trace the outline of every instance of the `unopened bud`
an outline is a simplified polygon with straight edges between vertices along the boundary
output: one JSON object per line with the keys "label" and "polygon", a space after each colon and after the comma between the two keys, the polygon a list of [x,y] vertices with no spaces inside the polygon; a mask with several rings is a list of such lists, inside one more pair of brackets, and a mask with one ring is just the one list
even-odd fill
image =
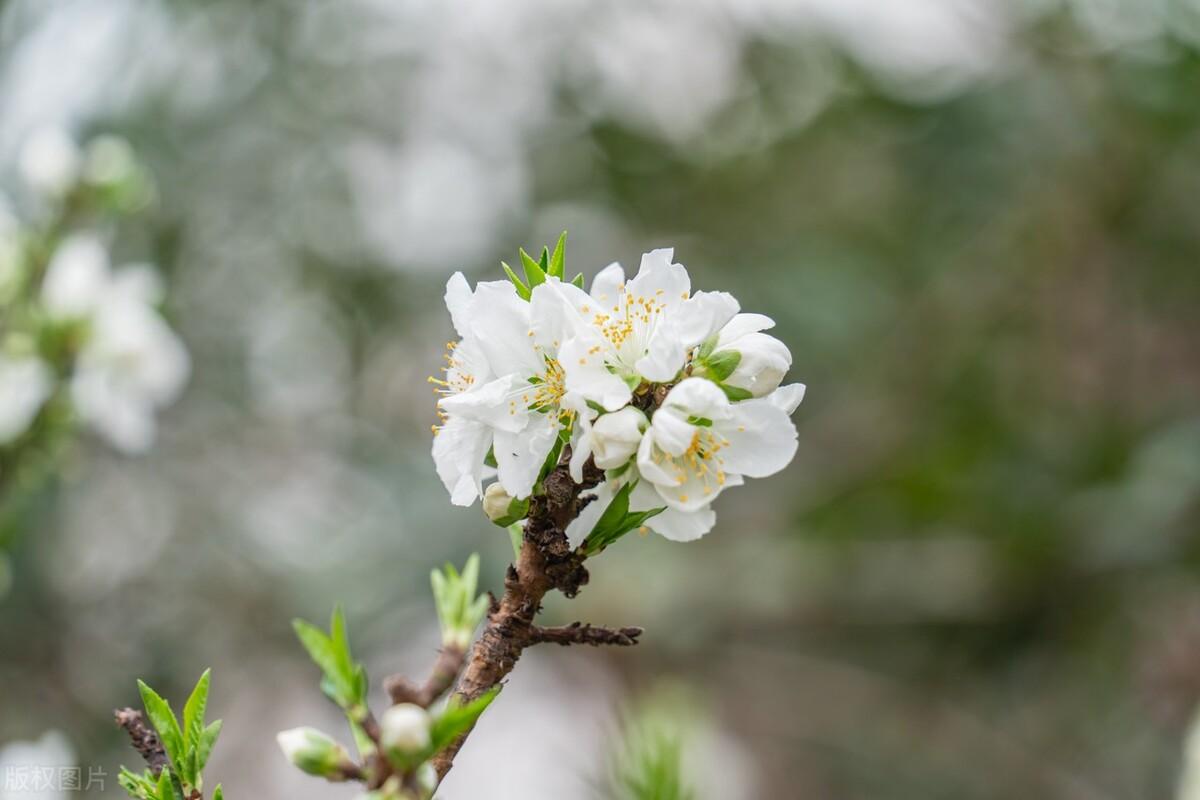
{"label": "unopened bud", "polygon": [[281,732],[276,737],[281,749],[289,761],[306,773],[326,778],[332,781],[344,780],[346,767],[352,765],[351,757],[344,747],[320,731],[310,727],[302,727]]}
{"label": "unopened bud", "polygon": [[489,485],[485,490],[482,504],[484,512],[492,522],[504,528],[524,518],[528,511],[529,499],[516,500],[507,493],[498,481]]}
{"label": "unopened bud", "polygon": [[391,707],[384,712],[380,720],[381,743],[386,751],[409,755],[415,755],[426,749],[431,741],[431,717],[425,709],[410,703],[402,703]]}

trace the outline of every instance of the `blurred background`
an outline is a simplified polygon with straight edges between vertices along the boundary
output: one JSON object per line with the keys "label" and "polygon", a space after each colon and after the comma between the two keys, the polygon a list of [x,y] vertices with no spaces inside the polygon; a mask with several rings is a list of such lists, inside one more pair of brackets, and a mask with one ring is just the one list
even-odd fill
{"label": "blurred background", "polygon": [[[0,574],[0,742],[27,742],[109,776],[104,796],[117,797],[116,765],[138,760],[110,719],[112,707],[135,704],[139,676],[179,703],[204,666],[215,668],[210,714],[227,723],[208,773],[234,797],[351,797],[291,768],[276,749],[274,732],[306,723],[341,731],[288,624],[294,615],[320,620],[340,601],[372,675],[425,671],[439,641],[426,576],[433,565],[482,553],[486,587],[499,590],[510,544],[479,510],[452,508],[428,456],[434,402],[426,382],[452,333],[440,294],[451,271],[497,280],[499,263],[570,232],[566,269],[591,275],[614,259],[634,268],[642,251],[672,244],[698,288],[734,290],[745,309],[774,316],[809,395],[797,413],[801,454],[786,472],[720,498],[718,528],[694,545],[631,536],[598,559],[578,601],[549,603],[549,618],[646,627],[642,645],[617,651],[531,650],[461,756],[441,797],[602,798],[605,763],[621,711],[667,692],[690,710],[689,765],[700,798],[1192,798],[1185,743],[1200,683],[1200,1],[1181,0],[643,0],[639,2],[340,0],[12,0],[0,3],[0,180],[13,192],[22,144],[38,128],[124,136],[155,178],[157,200],[114,232],[115,258],[159,264],[167,286],[165,313],[191,353],[191,380],[148,454],[132,458],[85,439],[23,512]],[[18,762],[31,744],[0,749]]]}

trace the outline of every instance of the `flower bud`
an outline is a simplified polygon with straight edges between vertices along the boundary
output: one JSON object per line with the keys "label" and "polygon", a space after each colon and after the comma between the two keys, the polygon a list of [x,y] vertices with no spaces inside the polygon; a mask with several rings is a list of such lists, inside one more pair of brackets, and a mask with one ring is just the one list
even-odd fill
{"label": "flower bud", "polygon": [[427,711],[419,706],[409,703],[402,703],[391,707],[384,712],[380,720],[381,743],[386,750],[408,755],[415,755],[429,746],[431,739],[431,719]]}
{"label": "flower bud", "polygon": [[498,481],[491,484],[486,488],[482,502],[483,510],[490,520],[494,522],[508,515],[508,509],[513,499]]}
{"label": "flower bud", "polygon": [[281,732],[276,737],[281,749],[289,761],[306,773],[336,781],[345,780],[345,768],[352,765],[351,757],[344,747],[320,731],[310,727],[302,727]]}
{"label": "flower bud", "polygon": [[[791,365],[791,354],[787,347],[779,340],[766,334],[756,332],[745,335],[736,341],[736,352],[740,353],[740,358],[732,372],[723,382],[726,386],[731,386],[747,390],[755,397],[763,397],[775,390],[780,384]],[[718,355],[723,351],[719,350],[713,355]]]}
{"label": "flower bud", "polygon": [[591,427],[591,449],[596,466],[602,469],[615,469],[623,465],[636,453],[648,420],[642,411],[632,406],[627,406],[616,412],[601,415]]}

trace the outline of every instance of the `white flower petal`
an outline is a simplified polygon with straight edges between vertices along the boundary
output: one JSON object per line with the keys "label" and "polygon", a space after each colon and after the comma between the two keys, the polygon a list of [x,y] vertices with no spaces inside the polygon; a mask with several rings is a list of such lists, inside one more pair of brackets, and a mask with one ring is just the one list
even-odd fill
{"label": "white flower petal", "polygon": [[544,361],[538,354],[532,342],[529,304],[517,295],[512,284],[506,281],[480,283],[476,289],[475,298],[471,306],[470,321],[471,330],[486,355],[491,371],[498,376],[517,374],[528,377],[544,370]]}
{"label": "white flower petal", "polygon": [[492,433],[485,424],[452,415],[439,430],[433,440],[432,451],[438,475],[450,493],[452,504],[460,506],[468,506],[481,496],[485,457],[492,441]]}
{"label": "white flower petal", "polygon": [[668,319],[661,319],[654,328],[646,345],[646,353],[635,362],[634,366],[638,374],[649,381],[666,383],[673,380],[686,363],[687,355],[687,348],[682,338],[672,322]]}
{"label": "white flower petal", "polygon": [[603,346],[600,339],[594,332],[565,340],[559,351],[560,363],[564,371],[566,389],[598,404],[611,411],[619,409],[629,403],[632,393],[625,381],[608,370],[603,357]]}
{"label": "white flower petal", "polygon": [[674,409],[668,409],[664,408],[655,413],[652,420],[650,429],[656,445],[670,455],[675,457],[683,455],[692,444],[697,432],[697,427],[686,420]]}
{"label": "white flower petal", "polygon": [[726,395],[717,385],[704,378],[689,378],[682,381],[671,389],[664,400],[662,407],[676,410],[682,415],[699,417],[712,420],[727,419],[731,414],[731,405]]}
{"label": "white flower petal", "polygon": [[[681,542],[692,541],[701,537],[712,529],[717,515],[708,507],[692,512],[684,512],[669,507],[646,522],[646,526],[669,540]],[[634,511],[642,511],[663,507],[664,503],[652,487],[643,481],[634,488],[630,498],[630,508]]]}
{"label": "white flower petal", "polygon": [[[755,332],[741,336],[728,347],[740,354],[740,359],[732,372],[722,383],[749,391],[755,397],[763,397],[776,389],[791,366],[792,358],[790,351],[781,341],[767,334]],[[718,348],[716,352],[721,352],[723,348]]]}
{"label": "white flower petal", "polygon": [[604,470],[615,469],[624,465],[634,456],[638,449],[647,423],[645,415],[638,409],[628,405],[617,412],[601,415],[591,427],[591,447],[597,467]]}
{"label": "white flower petal", "polygon": [[731,294],[724,292],[698,292],[682,304],[671,316],[678,335],[685,347],[690,348],[696,346],[713,334],[721,330],[738,312],[740,307],[738,302]]}
{"label": "white flower petal", "polygon": [[518,500],[528,497],[553,446],[560,426],[554,414],[530,414],[530,424],[523,432],[495,431],[493,449],[498,466],[498,479],[506,492]]}
{"label": "white flower petal", "polygon": [[0,444],[5,444],[15,439],[26,431],[49,396],[53,387],[53,376],[51,370],[43,361],[34,357],[11,359],[0,355]]}
{"label": "white flower petal", "polygon": [[88,233],[79,233],[66,237],[56,250],[49,263],[42,287],[41,300],[48,313],[55,318],[70,318],[81,317],[91,313],[107,288],[110,277],[108,254],[101,239],[96,235]]}
{"label": "white flower petal", "polygon": [[469,316],[470,306],[474,295],[465,276],[460,272],[456,272],[451,276],[446,285],[444,300],[451,317],[453,327],[460,337],[466,337],[470,329],[469,322]]}
{"label": "white flower petal", "polygon": [[679,306],[690,296],[690,278],[685,267],[672,263],[673,251],[671,247],[652,251],[643,255],[638,274],[626,284],[626,295],[638,298],[657,298],[669,311]]}
{"label": "white flower petal", "polygon": [[790,463],[797,450],[797,432],[787,413],[765,398],[734,403],[732,419],[716,423],[713,428],[730,442],[721,453],[726,471],[754,478],[765,477],[780,471]]}
{"label": "white flower petal", "polygon": [[795,383],[780,387],[765,398],[790,416],[797,408],[805,396],[806,390],[805,384]]}
{"label": "white flower petal", "polygon": [[606,267],[597,274],[592,283],[590,294],[592,298],[600,303],[602,307],[607,307],[617,302],[626,279],[623,269],[619,263],[614,262]]}
{"label": "white flower petal", "polygon": [[721,329],[716,348],[721,349],[743,335],[770,329],[775,326],[775,322],[771,318],[761,314],[747,313],[740,313],[735,316]]}
{"label": "white flower petal", "polygon": [[653,431],[648,431],[640,442],[637,457],[637,464],[638,470],[645,479],[655,484],[673,485],[679,481],[678,476],[667,457],[656,446]]}
{"label": "white flower petal", "polygon": [[569,544],[573,548],[578,547],[592,530],[615,495],[615,491],[609,482],[602,482],[593,489],[584,492],[581,496],[593,495],[596,499],[590,502],[577,517],[568,524],[566,531]]}
{"label": "white flower petal", "polygon": [[522,402],[521,395],[529,389],[528,380],[520,375],[510,374],[491,381],[471,391],[445,396],[439,400],[438,405],[446,413],[460,416],[490,425],[500,431],[519,433],[527,426],[530,415],[527,404]]}

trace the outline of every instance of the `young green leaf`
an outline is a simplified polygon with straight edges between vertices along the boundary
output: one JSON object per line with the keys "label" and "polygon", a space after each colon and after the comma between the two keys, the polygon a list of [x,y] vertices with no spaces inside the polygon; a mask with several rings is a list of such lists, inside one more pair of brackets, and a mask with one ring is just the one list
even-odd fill
{"label": "young green leaf", "polygon": [[584,275],[581,271],[571,281],[571,283],[581,290],[584,289],[584,285],[585,281]]}
{"label": "young green leaf", "polygon": [[567,232],[563,231],[558,240],[549,262],[548,274],[552,277],[556,277],[561,280],[564,279],[565,252],[565,248],[567,237]]}
{"label": "young green leaf", "polygon": [[636,483],[631,481],[620,488],[580,547],[588,557],[597,554],[631,531],[640,527],[648,520],[665,510],[665,506],[659,508],[635,512],[629,512],[629,497]]}
{"label": "young green leaf", "polygon": [[168,703],[144,682],[139,680],[138,685],[144,706],[151,723],[157,732],[170,761],[178,769],[185,754],[183,736],[176,718]]}
{"label": "young green leaf", "polygon": [[206,710],[211,678],[211,669],[206,669],[198,681],[184,708],[183,727],[183,740],[185,747],[197,745],[204,728],[204,717]]}
{"label": "young green leaf", "polygon": [[213,800],[224,800],[223,789],[221,785],[217,785],[214,790],[213,795]]}
{"label": "young green leaf", "polygon": [[216,720],[205,728],[201,732],[197,746],[197,753],[198,769],[201,770],[205,767],[221,730],[222,724],[222,720]]}
{"label": "young green leaf", "polygon": [[501,687],[497,685],[473,701],[462,705],[456,694],[452,696],[441,713],[433,721],[431,728],[431,749],[433,753],[439,752],[472,727],[478,718],[500,692]]}

